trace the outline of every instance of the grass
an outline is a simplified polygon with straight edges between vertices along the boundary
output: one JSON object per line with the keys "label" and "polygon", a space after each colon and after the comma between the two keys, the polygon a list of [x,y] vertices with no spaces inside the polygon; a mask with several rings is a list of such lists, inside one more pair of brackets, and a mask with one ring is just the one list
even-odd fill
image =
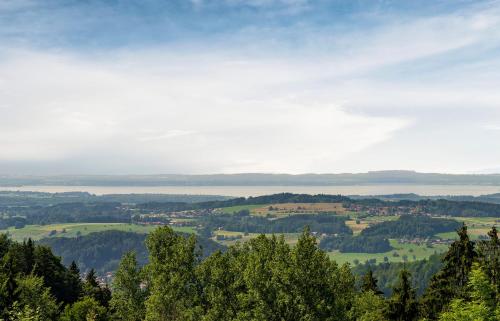
{"label": "grass", "polygon": [[359,233],[370,225],[365,221],[361,220],[358,225],[357,220],[347,220],[345,223],[352,231],[354,235],[356,235],[361,234]]}
{"label": "grass", "polygon": [[[352,216],[349,216],[352,218],[346,221],[346,225],[352,230],[354,235],[358,235],[363,230],[370,226],[383,222],[388,221],[393,221],[398,219],[400,217],[396,216],[371,216],[364,218],[360,219]],[[356,222],[359,221],[359,224]]]}
{"label": "grass", "polygon": [[[476,240],[481,236],[486,236],[493,226],[497,226],[500,222],[499,218],[493,217],[450,217],[457,221],[462,222],[466,224],[468,228],[468,233],[471,239]],[[457,232],[448,232],[446,233],[439,233],[435,236],[445,239],[457,239]]]}
{"label": "grass", "polygon": [[[488,231],[490,231],[490,228],[468,228],[467,232],[471,240],[477,240],[482,236],[486,236]],[[448,232],[444,233],[440,233],[436,234],[436,236],[442,239],[446,239],[453,240],[457,239],[458,236],[456,232]]]}
{"label": "grass", "polygon": [[[389,262],[403,262],[403,255],[407,255],[408,262],[424,259],[435,253],[442,253],[448,249],[448,245],[435,245],[431,248],[428,248],[426,244],[419,245],[406,243],[400,244],[395,240],[390,240],[391,246],[395,249],[391,251],[383,253],[341,253],[337,251],[327,253],[330,258],[340,264],[347,263],[353,264],[357,260],[361,263],[371,259],[376,259],[378,264],[384,262],[384,257],[388,258]],[[398,253],[398,257],[393,256],[393,253]]]}
{"label": "grass", "polygon": [[[341,203],[282,203],[278,204],[271,204],[249,205],[234,206],[221,208],[218,210],[222,213],[227,214],[232,214],[244,210],[249,210],[252,216],[264,216],[271,215],[275,217],[282,217],[299,214],[316,214],[329,212],[331,213],[335,212],[339,215],[345,215],[350,214],[343,207]],[[274,209],[269,210],[270,206]]]}
{"label": "grass", "polygon": [[[148,233],[157,228],[157,226],[149,225],[142,225],[122,223],[67,223],[65,224],[35,225],[28,225],[23,228],[19,229],[10,228],[6,230],[0,230],[0,233],[8,233],[13,240],[20,241],[29,238],[37,240],[47,237],[75,237],[78,235],[86,235],[94,232],[98,232],[110,230],[115,230],[139,233]],[[190,227],[174,227],[174,230],[187,233],[195,233],[194,229]],[[54,235],[49,235],[52,231],[56,231]]]}
{"label": "grass", "polygon": [[236,213],[242,210],[246,210],[253,211],[251,210],[258,208],[260,208],[264,205],[242,205],[238,206],[234,206],[221,208],[220,211],[225,214],[231,214]]}

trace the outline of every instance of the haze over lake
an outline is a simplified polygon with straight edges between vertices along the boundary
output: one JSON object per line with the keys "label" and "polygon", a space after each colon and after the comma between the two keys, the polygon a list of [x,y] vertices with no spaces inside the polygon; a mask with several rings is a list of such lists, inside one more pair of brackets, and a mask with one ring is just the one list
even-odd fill
{"label": "haze over lake", "polygon": [[399,184],[388,184],[386,185],[359,185],[337,186],[28,186],[0,187],[0,190],[49,192],[53,193],[60,192],[69,192],[78,191],[87,192],[98,195],[109,194],[130,194],[134,193],[141,194],[145,193],[160,194],[182,194],[205,195],[219,195],[241,197],[256,196],[286,192],[312,194],[370,195],[402,194],[411,193],[428,196],[445,195],[471,195],[476,196],[488,194],[500,193],[500,186],[458,185],[421,185]]}

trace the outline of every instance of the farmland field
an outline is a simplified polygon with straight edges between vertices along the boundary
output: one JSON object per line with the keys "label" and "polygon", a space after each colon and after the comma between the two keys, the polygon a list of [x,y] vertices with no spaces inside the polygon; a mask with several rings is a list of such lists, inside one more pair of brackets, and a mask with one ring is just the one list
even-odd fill
{"label": "farmland field", "polygon": [[[116,230],[139,233],[148,233],[155,229],[158,226],[150,225],[142,225],[122,223],[66,223],[64,224],[36,225],[29,225],[19,229],[11,228],[4,230],[0,230],[0,233],[8,233],[11,238],[17,241],[21,241],[28,238],[32,238],[33,240],[37,240],[48,237],[75,237],[79,235],[86,235],[95,232],[99,232],[109,230]],[[194,229],[190,227],[174,227],[174,230],[181,232],[193,233]]]}
{"label": "farmland field", "polygon": [[360,233],[361,231],[369,226],[368,222],[364,221],[359,221],[359,223],[355,220],[348,220],[347,219],[346,224],[352,231],[354,235],[356,235]]}
{"label": "farmland field", "polygon": [[235,206],[220,208],[219,211],[226,214],[232,214],[244,210],[250,211],[250,214],[254,216],[264,216],[271,215],[277,217],[279,217],[297,214],[313,214],[329,212],[334,212],[340,215],[345,215],[350,214],[344,208],[341,203],[281,203],[279,204],[249,205]]}
{"label": "farmland field", "polygon": [[[448,246],[443,244],[435,245],[429,248],[424,244],[419,245],[406,243],[400,244],[395,240],[390,240],[391,245],[395,250],[383,253],[341,253],[337,251],[331,252],[328,253],[331,259],[334,259],[338,264],[347,263],[353,264],[356,260],[363,264],[366,260],[376,259],[377,264],[384,262],[384,257],[387,257],[389,262],[404,262],[403,256],[406,255],[408,262],[424,259],[435,253],[441,253],[447,250]],[[399,256],[393,256],[395,252]]]}
{"label": "farmland field", "polygon": [[253,209],[262,207],[262,205],[241,205],[239,206],[234,206],[221,208],[220,211],[225,214],[231,214],[236,213],[243,210],[249,210],[251,213]]}
{"label": "farmland field", "polygon": [[[493,226],[498,226],[500,221],[498,218],[492,217],[452,217],[452,219],[462,222],[466,224],[468,228],[468,232],[471,239],[476,240],[481,236],[486,236]],[[450,232],[446,233],[440,233],[435,236],[445,239],[456,239],[457,235],[455,232]]]}

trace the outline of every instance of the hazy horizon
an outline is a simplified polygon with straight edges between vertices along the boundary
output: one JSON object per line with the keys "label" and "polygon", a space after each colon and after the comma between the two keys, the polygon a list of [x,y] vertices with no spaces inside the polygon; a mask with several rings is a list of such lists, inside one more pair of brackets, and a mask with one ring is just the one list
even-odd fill
{"label": "hazy horizon", "polygon": [[355,173],[402,168],[429,173],[500,173],[500,1],[408,1],[216,0],[128,1],[0,0],[0,174],[19,175],[109,174],[202,173]]}

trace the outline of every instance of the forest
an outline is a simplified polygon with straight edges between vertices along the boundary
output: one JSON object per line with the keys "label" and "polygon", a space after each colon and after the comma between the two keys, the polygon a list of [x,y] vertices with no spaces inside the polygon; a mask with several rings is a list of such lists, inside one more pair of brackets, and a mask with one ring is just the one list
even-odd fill
{"label": "forest", "polygon": [[319,244],[320,248],[326,251],[339,250],[340,252],[363,253],[380,253],[389,251],[393,249],[386,237],[382,236],[370,236],[360,235],[356,236],[344,235],[342,236],[327,236],[322,238]]}
{"label": "forest", "polygon": [[381,236],[387,238],[405,238],[409,239],[416,238],[428,238],[433,236],[438,233],[454,231],[459,228],[461,224],[456,220],[437,218],[433,218],[421,215],[404,215],[394,221],[388,221],[368,227],[361,232],[361,236]]}
{"label": "forest", "polygon": [[[135,252],[138,263],[142,266],[146,264],[148,260],[147,255],[147,250],[144,242],[146,238],[146,234],[112,230],[108,230],[74,238],[67,237],[49,238],[45,238],[39,241],[39,244],[50,246],[53,252],[62,258],[62,262],[68,266],[72,261],[77,263],[81,271],[87,271],[93,268],[98,274],[102,275],[109,271],[115,271],[118,267],[122,254],[131,251]],[[214,241],[198,235],[196,239],[198,248],[200,249],[202,257],[206,257],[217,250],[224,250],[225,247]]]}
{"label": "forest", "polygon": [[319,233],[338,234],[352,234],[352,231],[346,226],[344,217],[333,216],[330,214],[300,214],[286,217],[274,220],[270,220],[264,217],[255,217],[248,214],[244,215],[235,215],[230,214],[226,215],[208,216],[200,219],[200,223],[210,230],[216,229],[218,227],[223,227],[228,230],[235,231],[239,231],[249,233],[300,233],[306,224],[314,231]]}
{"label": "forest", "polygon": [[474,242],[469,237],[466,225],[460,228],[456,239],[442,257],[440,266],[430,279],[427,286],[417,294],[411,270],[401,265],[389,297],[384,297],[374,272],[368,267],[363,275],[357,279],[348,264],[339,265],[318,248],[317,240],[306,227],[295,246],[286,245],[283,236],[259,236],[244,243],[238,243],[224,251],[216,251],[208,257],[203,258],[194,235],[178,234],[167,226],[158,228],[147,236],[145,243],[148,253],[148,264],[141,266],[135,253],[130,251],[122,257],[112,285],[99,284],[94,270],[90,270],[82,279],[77,264],[73,262],[66,267],[47,245],[38,245],[30,240],[19,243],[10,240],[4,235],[0,237],[0,299],[1,315],[4,320],[58,320],[62,321],[113,320],[147,321],[166,320],[403,320],[499,320],[500,310],[500,241],[495,227],[488,233],[489,239]]}

